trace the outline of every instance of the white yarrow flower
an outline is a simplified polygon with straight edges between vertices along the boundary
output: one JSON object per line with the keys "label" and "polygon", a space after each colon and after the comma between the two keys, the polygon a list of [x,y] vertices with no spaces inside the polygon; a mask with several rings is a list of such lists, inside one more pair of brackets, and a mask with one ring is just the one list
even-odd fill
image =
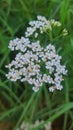
{"label": "white yarrow flower", "polygon": [[[60,90],[64,87],[61,84],[62,81],[64,80],[63,75],[66,75],[67,73],[66,67],[63,65],[61,65],[61,61],[62,57],[57,54],[56,51],[55,46],[50,43],[45,47],[42,47],[40,41],[39,39],[38,41],[39,33],[44,33],[44,28],[47,27],[47,29],[50,29],[52,23],[55,26],[60,26],[60,23],[56,21],[52,20],[51,21],[51,22],[44,17],[42,16],[37,16],[37,19],[38,20],[29,22],[29,27],[27,27],[27,29],[25,33],[25,37],[17,38],[13,39],[15,40],[10,40],[9,45],[8,47],[12,50],[10,51],[16,51],[17,53],[13,61],[8,65],[5,67],[9,69],[9,73],[5,75],[7,76],[7,78],[14,82],[18,80],[19,80],[22,82],[26,82],[32,85],[32,87],[33,91],[37,92],[40,88],[41,87],[42,87],[45,82],[45,84],[47,83],[49,87],[49,91],[52,92],[56,89],[59,90]],[[34,43],[30,37],[31,36],[33,36],[34,41]]]}

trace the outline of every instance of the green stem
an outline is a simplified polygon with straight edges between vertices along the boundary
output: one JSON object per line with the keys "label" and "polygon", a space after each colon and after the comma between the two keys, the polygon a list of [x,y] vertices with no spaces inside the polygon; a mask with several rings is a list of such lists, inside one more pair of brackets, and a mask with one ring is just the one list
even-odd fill
{"label": "green stem", "polygon": [[52,30],[50,30],[49,33],[50,42],[52,43],[53,41]]}
{"label": "green stem", "polygon": [[59,38],[63,36],[62,34],[53,39],[53,41],[55,41]]}

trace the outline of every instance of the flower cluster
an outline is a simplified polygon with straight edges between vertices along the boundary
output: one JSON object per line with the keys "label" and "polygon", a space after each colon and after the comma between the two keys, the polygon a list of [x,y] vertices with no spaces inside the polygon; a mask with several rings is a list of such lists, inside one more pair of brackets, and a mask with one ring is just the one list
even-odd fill
{"label": "flower cluster", "polygon": [[[16,129],[18,130],[26,130],[30,129],[31,130],[41,124],[45,122],[42,120],[41,121],[37,120],[33,123],[35,124],[30,124],[29,122],[23,121],[21,125],[19,126],[21,127]],[[51,126],[52,128],[52,123],[50,122],[48,122],[48,123],[44,125],[44,130],[51,130],[52,129]],[[41,126],[41,128],[42,128],[42,127]]]}
{"label": "flower cluster", "polygon": [[51,26],[50,21],[45,18],[46,17],[41,16],[37,16],[37,20],[35,21],[30,21],[29,23],[30,27],[27,27],[27,29],[25,33],[25,36],[28,37],[32,35],[33,33],[34,35],[34,37],[37,38],[39,34],[38,33],[38,29],[42,35],[43,31],[44,33],[44,28],[47,27],[49,29],[51,29]]}
{"label": "flower cluster", "polygon": [[[61,27],[62,24],[58,21],[53,20],[55,19],[48,20],[43,16],[37,16],[37,20],[31,21],[29,23],[29,27],[27,27],[27,29],[25,33],[25,37],[29,37],[33,35],[34,35],[34,38],[36,38],[40,35],[38,34],[43,34],[45,30],[46,33],[47,29],[49,31],[53,30],[54,27]],[[65,29],[63,30],[62,31],[62,35],[64,36],[68,34],[67,30]]]}
{"label": "flower cluster", "polygon": [[[32,27],[27,27],[27,29],[25,33],[25,37],[17,38],[13,40],[10,40],[9,47],[11,50],[12,51],[18,51],[14,60],[8,65],[5,66],[10,69],[8,74],[6,74],[7,78],[14,82],[18,80],[20,80],[22,82],[27,82],[33,86],[32,89],[36,92],[38,91],[40,87],[47,83],[49,88],[49,91],[52,92],[56,89],[59,90],[60,90],[64,87],[61,84],[61,83],[64,79],[63,80],[63,75],[66,75],[67,71],[65,66],[61,65],[61,59],[62,57],[57,54],[56,51],[55,46],[48,43],[45,48],[41,46],[41,44],[39,40],[37,39],[38,33],[37,34],[37,29],[41,31],[39,32],[42,33],[44,32],[44,28],[45,26],[49,28],[47,29],[51,29],[51,22],[53,23],[56,21],[53,21],[49,22],[45,17],[39,16],[38,15],[38,20],[34,21],[32,21],[29,23],[31,26]],[[33,33],[36,39],[37,40],[31,41],[30,36],[33,35]],[[58,22],[56,22],[56,26],[60,26],[60,23]]]}

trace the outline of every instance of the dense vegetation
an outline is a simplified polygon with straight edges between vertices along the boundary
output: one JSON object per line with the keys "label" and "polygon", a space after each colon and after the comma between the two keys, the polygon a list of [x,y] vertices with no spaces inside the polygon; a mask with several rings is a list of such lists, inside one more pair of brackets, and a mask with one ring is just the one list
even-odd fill
{"label": "dense vegetation", "polygon": [[[1,123],[6,121],[11,122],[12,125],[14,130],[19,127],[22,121],[25,120],[28,122],[33,122],[37,120],[44,120],[44,123],[33,129],[40,130],[40,126],[44,126],[47,122],[51,121],[52,122],[62,115],[63,115],[63,119],[62,128],[64,130],[72,130],[73,128],[73,85],[73,55],[73,5],[73,1],[71,0],[20,0],[0,0],[0,119]],[[68,35],[64,38],[57,39],[54,44],[56,47],[57,51],[63,58],[62,62],[67,66],[68,72],[67,76],[65,76],[65,81],[63,84],[64,88],[60,91],[56,91],[52,93],[48,91],[47,87],[43,87],[36,93],[32,91],[31,87],[29,87],[29,85],[21,83],[19,81],[14,83],[8,80],[5,75],[8,71],[5,67],[5,65],[10,63],[11,59],[13,59],[13,58],[15,54],[11,52],[8,48],[8,46],[9,40],[14,38],[24,36],[25,30],[28,25],[28,21],[36,19],[37,15],[41,15],[46,17],[48,19],[54,19],[59,20],[68,31]],[[41,40],[43,40],[42,37]]]}

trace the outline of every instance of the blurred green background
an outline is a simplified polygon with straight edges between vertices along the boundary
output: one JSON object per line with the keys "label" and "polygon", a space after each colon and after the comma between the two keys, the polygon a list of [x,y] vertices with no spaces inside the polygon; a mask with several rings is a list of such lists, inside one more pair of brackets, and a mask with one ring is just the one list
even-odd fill
{"label": "blurred green background", "polygon": [[[33,122],[36,120],[43,120],[46,122],[45,123],[41,125],[42,127],[49,121],[53,122],[54,121],[63,114],[63,119],[62,126],[61,130],[73,130],[73,79],[73,0],[0,0],[0,122],[10,122],[12,126],[12,130],[16,130],[20,125],[23,120],[25,120],[28,122]],[[4,66],[9,63],[13,57],[13,56],[8,47],[9,40],[18,37],[24,36],[25,31],[29,21],[32,20],[36,19],[37,15],[41,15],[44,16],[48,19],[52,19],[59,20],[68,31],[68,36],[67,36],[59,41],[58,42],[58,50],[60,54],[63,58],[63,61],[66,65],[68,70],[68,74],[66,78],[65,79],[64,86],[63,90],[59,92],[57,91],[52,94],[47,91],[46,87],[41,89],[38,93],[34,93],[30,87],[28,85],[26,88],[26,84],[22,84],[19,82],[13,83],[7,80],[5,76],[8,70]],[[34,128],[37,130],[41,130],[40,126]]]}

